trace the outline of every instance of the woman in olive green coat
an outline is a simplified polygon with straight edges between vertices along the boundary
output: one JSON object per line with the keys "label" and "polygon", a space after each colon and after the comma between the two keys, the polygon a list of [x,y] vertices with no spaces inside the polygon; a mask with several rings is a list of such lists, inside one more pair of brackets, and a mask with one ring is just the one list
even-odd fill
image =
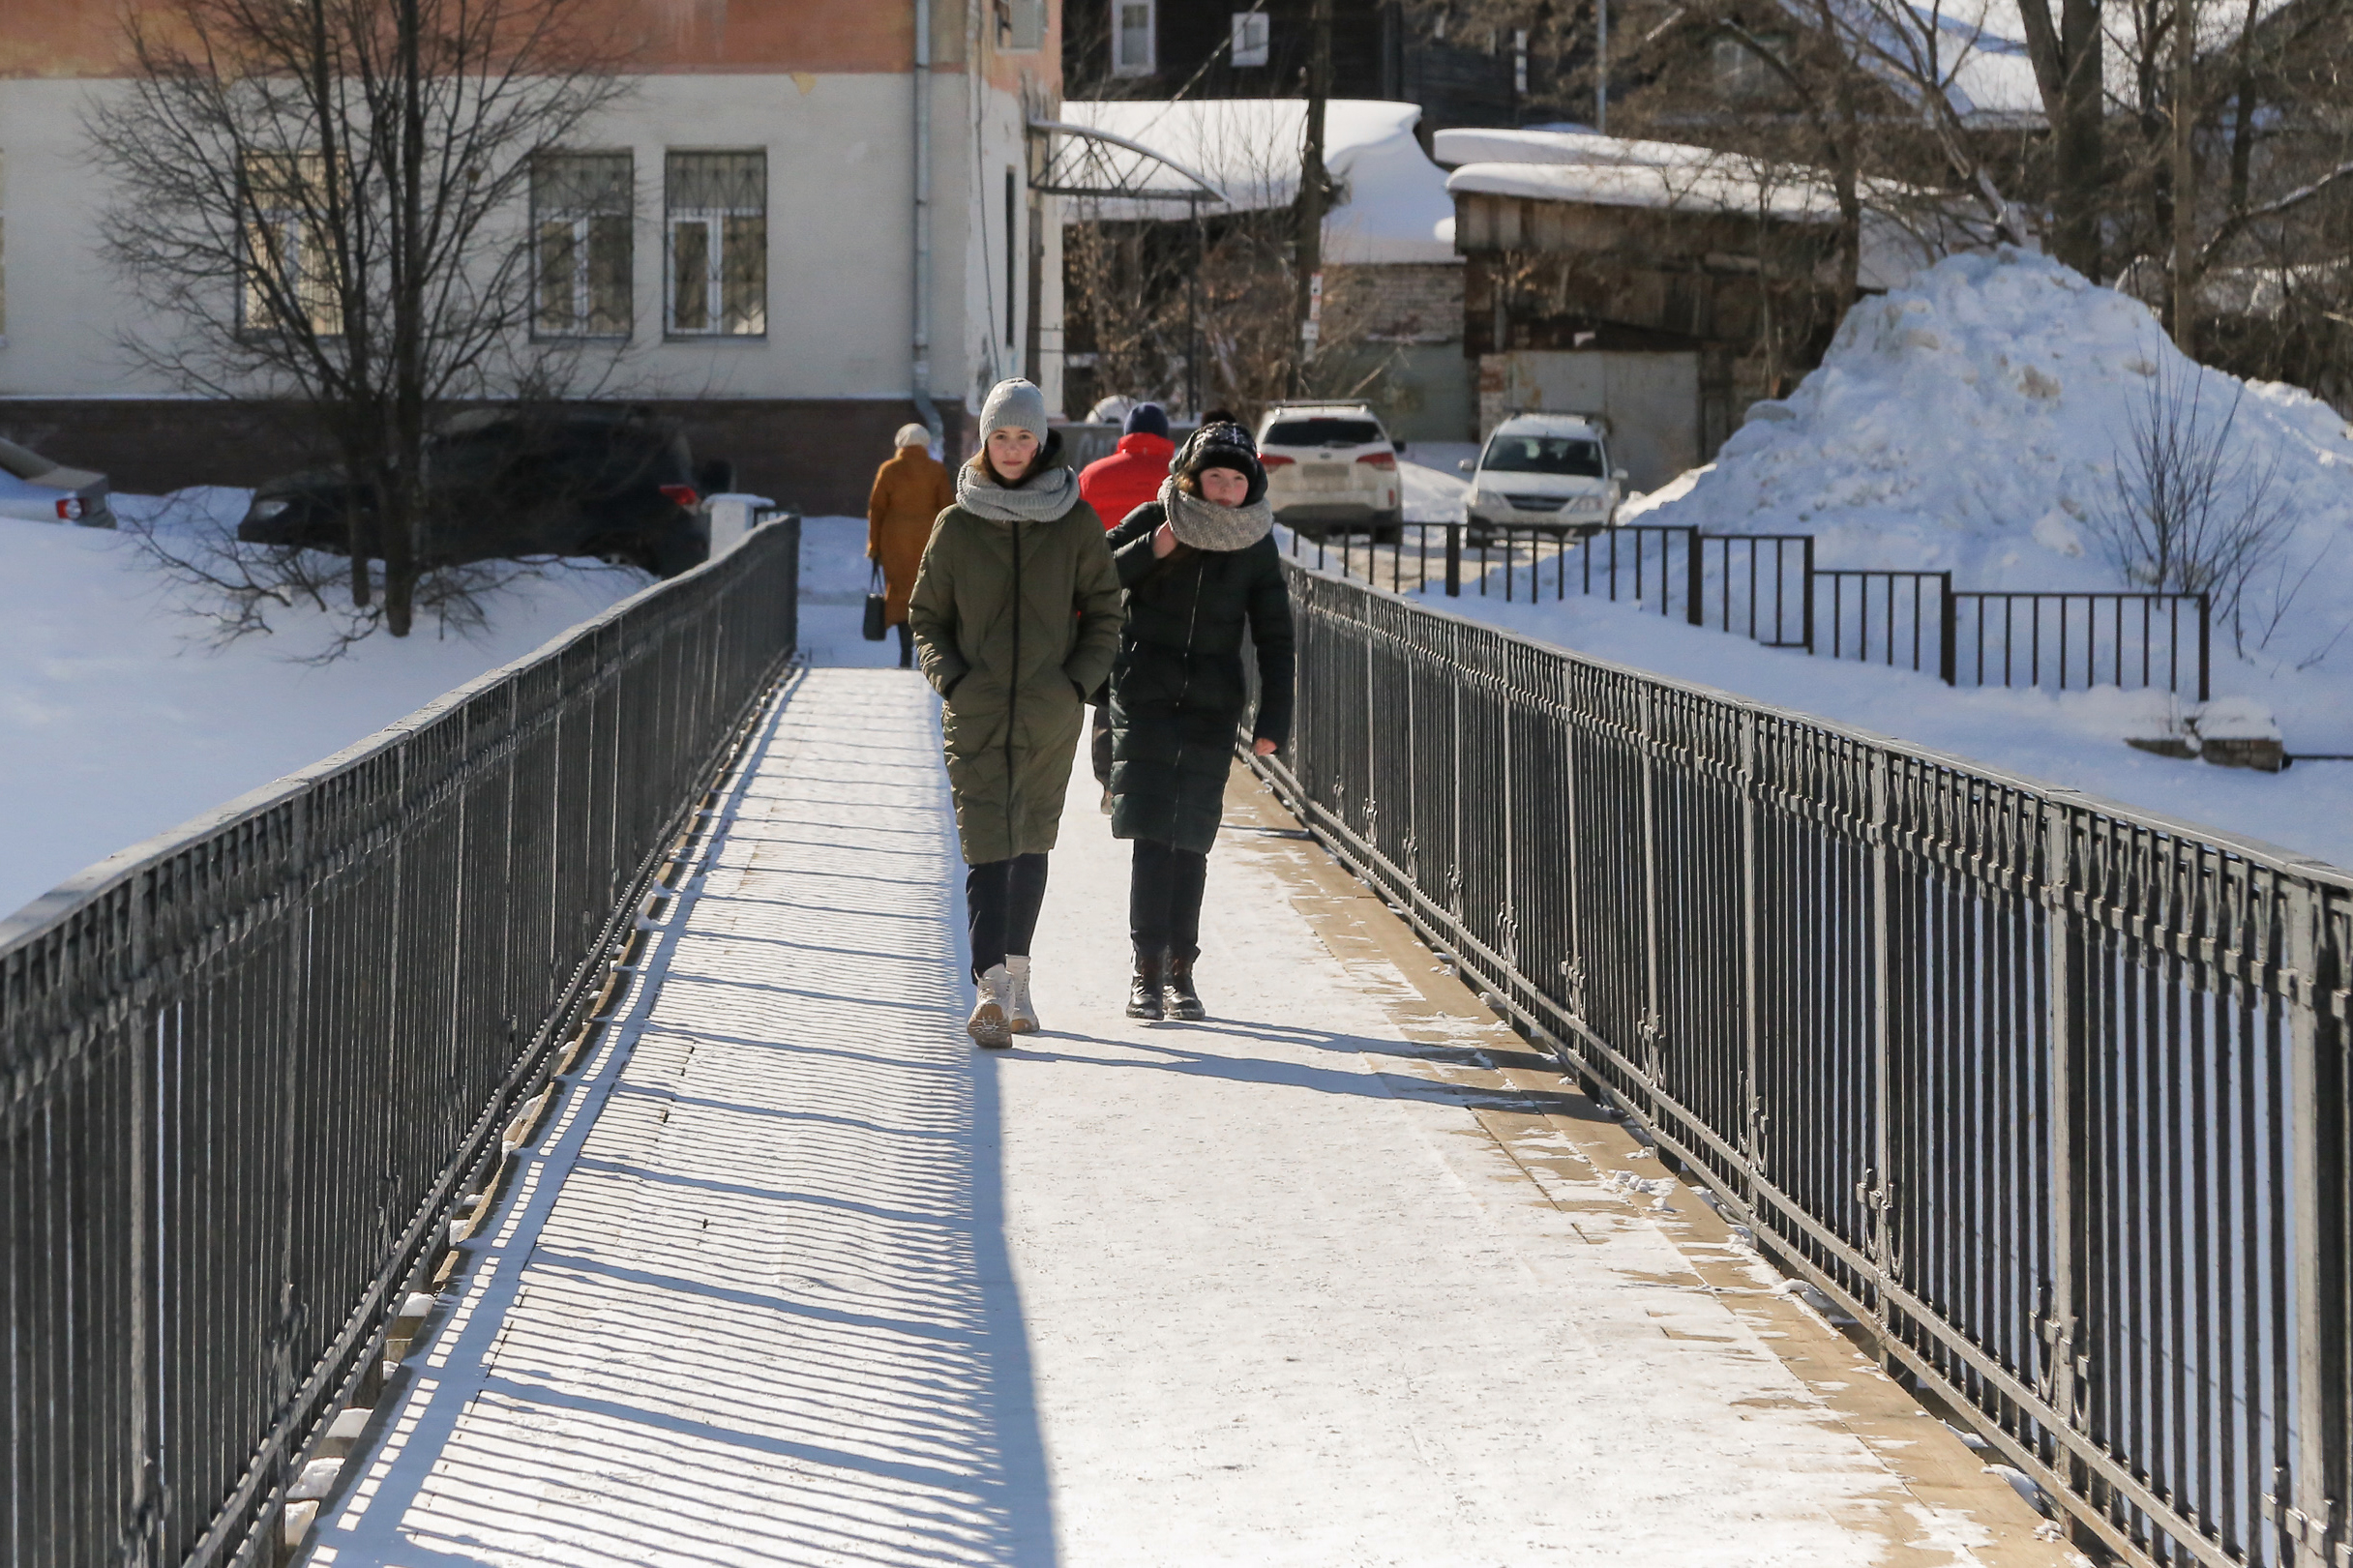
{"label": "woman in olive green coat", "polygon": [[923,555],[908,614],[923,671],[943,697],[942,737],[965,860],[972,967],[978,993],[968,1028],[978,1045],[997,1048],[1038,1026],[1029,992],[1029,951],[1087,695],[1105,680],[1117,651],[1122,615],[1120,585],[1097,516],[1078,495],[1075,474],[1061,459],[1059,437],[1049,432],[1042,395],[1027,380],[999,382],[983,406],[980,452],[956,474],[958,503],[939,514]]}

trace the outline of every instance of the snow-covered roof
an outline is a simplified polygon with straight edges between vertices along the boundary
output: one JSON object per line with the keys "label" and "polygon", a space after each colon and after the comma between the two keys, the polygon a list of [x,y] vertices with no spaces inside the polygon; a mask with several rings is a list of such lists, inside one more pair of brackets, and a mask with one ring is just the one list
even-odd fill
{"label": "snow-covered roof", "polygon": [[1479,163],[1686,167],[1720,161],[1723,155],[1710,149],[1683,144],[1611,136],[1588,131],[1571,132],[1524,129],[1449,129],[1434,133],[1435,162],[1449,168]]}
{"label": "snow-covered roof", "polygon": [[[1421,112],[1415,104],[1337,98],[1326,103],[1325,164],[1341,189],[1341,201],[1325,218],[1325,257],[1338,263],[1453,261],[1452,204],[1443,172],[1424,155],[1413,132]],[[1056,118],[1130,140],[1204,176],[1224,192],[1232,207],[1205,204],[1206,212],[1277,209],[1295,201],[1301,175],[1307,105],[1299,99],[1072,101],[1061,104]],[[1182,206],[1110,198],[1072,198],[1063,203],[1064,221],[1165,219],[1183,215]],[[1135,175],[1137,185],[1168,184],[1142,155],[1112,148],[1106,162]]]}
{"label": "snow-covered roof", "polygon": [[1643,163],[1474,163],[1464,165],[1446,179],[1446,189],[1452,193],[1481,193],[1590,205],[1633,207],[1752,216],[1762,215],[1794,222],[1829,222],[1837,210],[1830,192],[1810,174],[1777,179],[1762,168],[1724,161],[1664,166]]}

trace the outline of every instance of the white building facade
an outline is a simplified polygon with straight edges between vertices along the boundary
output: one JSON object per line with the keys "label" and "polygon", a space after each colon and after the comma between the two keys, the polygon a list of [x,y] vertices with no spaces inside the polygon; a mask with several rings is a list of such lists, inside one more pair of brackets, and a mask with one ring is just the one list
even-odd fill
{"label": "white building facade", "polygon": [[[916,419],[938,428],[950,457],[969,449],[968,422],[996,378],[1028,373],[1059,402],[1060,244],[1052,199],[1032,193],[1030,119],[1051,118],[1059,98],[1059,0],[640,0],[652,46],[616,105],[543,162],[523,222],[534,238],[534,333],[575,338],[611,363],[598,396],[651,404],[685,420],[698,456],[731,459],[739,485],[816,513],[862,510],[865,487],[898,425]],[[258,482],[292,459],[281,409],[197,399],[142,368],[127,343],[171,331],[103,260],[99,241],[110,193],[83,129],[89,106],[126,88],[113,9],[32,0],[30,20],[49,41],[10,40],[0,57],[0,432],[60,460],[109,471],[120,490]]]}

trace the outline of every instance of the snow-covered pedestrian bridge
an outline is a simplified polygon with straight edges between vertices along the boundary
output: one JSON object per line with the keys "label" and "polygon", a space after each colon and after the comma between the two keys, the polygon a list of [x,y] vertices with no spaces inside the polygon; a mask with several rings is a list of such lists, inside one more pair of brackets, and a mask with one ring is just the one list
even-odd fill
{"label": "snow-covered pedestrian bridge", "polygon": [[1202,972],[1210,1023],[1147,1025],[1124,1019],[1126,858],[1076,780],[1036,947],[1044,1033],[1000,1055],[976,1055],[965,1036],[960,873],[929,691],[901,671],[817,669],[790,677],[637,963],[627,993],[472,1240],[319,1516],[310,1560],[342,1568],[474,1564],[1590,1564],[1676,1568],[2063,1562],[2046,1527],[1948,1428],[1921,1412],[1624,1131],[1565,1086],[1242,776],[1212,868]]}

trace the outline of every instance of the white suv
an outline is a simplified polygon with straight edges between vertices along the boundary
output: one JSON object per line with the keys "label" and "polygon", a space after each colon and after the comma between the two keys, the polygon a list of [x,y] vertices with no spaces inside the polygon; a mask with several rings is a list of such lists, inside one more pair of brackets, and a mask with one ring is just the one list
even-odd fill
{"label": "white suv", "polygon": [[1365,528],[1376,541],[1394,544],[1402,535],[1402,493],[1394,445],[1368,404],[1351,401],[1276,402],[1263,419],[1256,438],[1268,480],[1267,493],[1277,519],[1303,534],[1318,538],[1334,529]]}
{"label": "white suv", "polygon": [[1507,526],[1544,527],[1591,535],[1612,522],[1621,500],[1625,471],[1610,466],[1604,425],[1584,415],[1531,413],[1508,417],[1495,429],[1475,465],[1466,459],[1459,466],[1474,475],[1465,501],[1465,518],[1475,533]]}

